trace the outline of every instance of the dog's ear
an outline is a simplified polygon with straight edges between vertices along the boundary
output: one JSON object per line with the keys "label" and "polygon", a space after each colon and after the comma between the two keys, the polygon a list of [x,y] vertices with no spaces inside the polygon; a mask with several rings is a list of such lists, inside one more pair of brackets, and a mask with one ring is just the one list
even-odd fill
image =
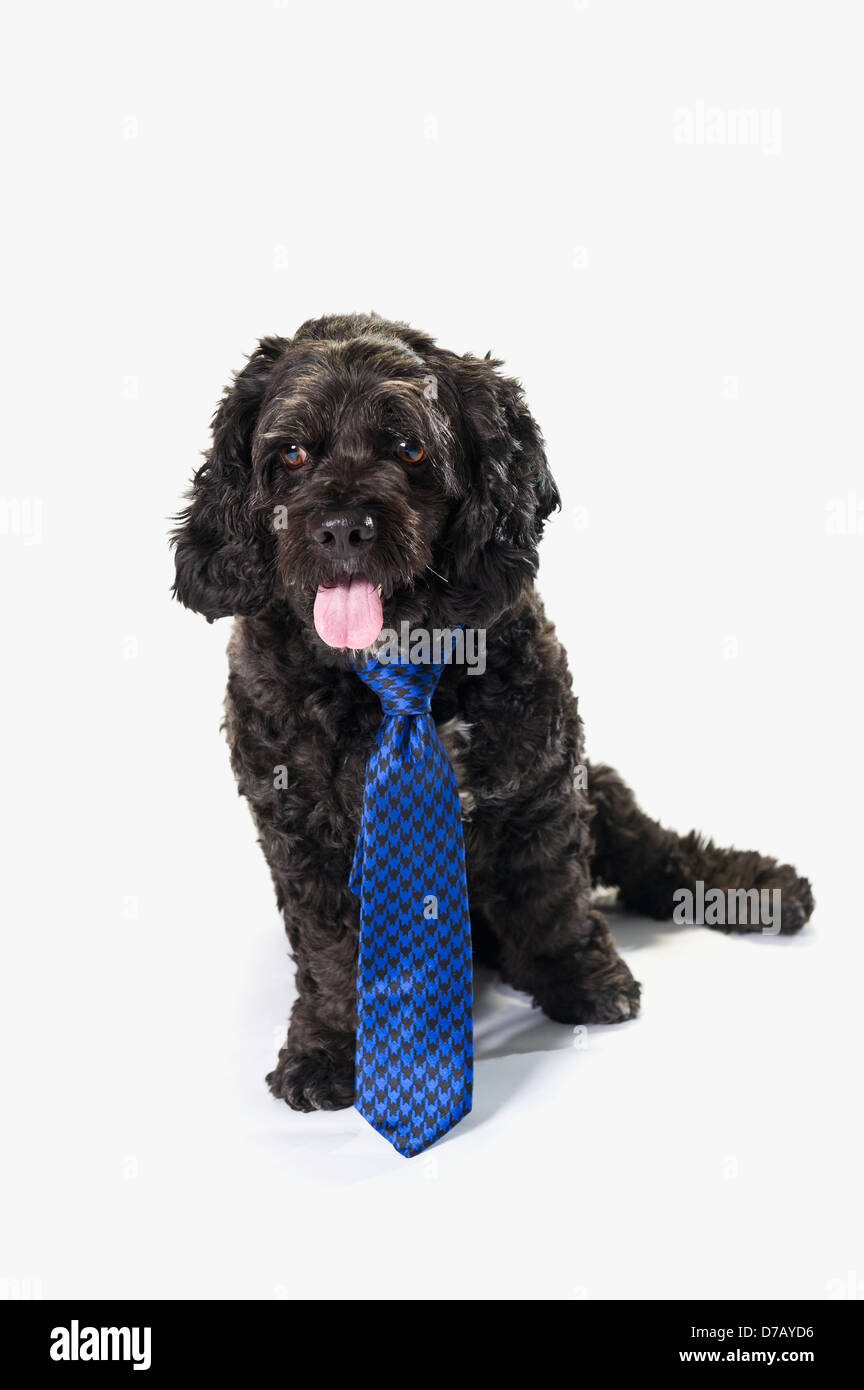
{"label": "dog's ear", "polygon": [[449,377],[467,430],[467,494],[454,513],[448,536],[448,548],[463,589],[474,583],[479,591],[494,590],[510,604],[537,569],[537,548],[546,518],[560,505],[560,496],[547,463],[542,436],[526,405],[521,384],[499,372],[501,363],[487,355],[483,360],[468,354],[456,360]]}
{"label": "dog's ear", "polygon": [[274,365],[287,344],[284,338],[263,338],[247,364],[224,393],[212,421],[213,442],[200,469],[194,475],[187,508],[180,515],[171,541],[175,548],[176,576],[172,594],[185,606],[204,615],[209,621],[230,615],[252,616],[265,607],[271,596],[275,569],[274,536],[265,516],[255,509],[256,482],[251,455],[253,431]]}

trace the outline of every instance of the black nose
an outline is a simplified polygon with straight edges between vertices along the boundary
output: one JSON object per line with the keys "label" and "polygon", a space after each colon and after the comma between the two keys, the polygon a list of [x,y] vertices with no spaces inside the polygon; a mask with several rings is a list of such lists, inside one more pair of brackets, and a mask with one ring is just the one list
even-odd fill
{"label": "black nose", "polygon": [[371,514],[362,511],[350,512],[323,512],[311,522],[311,535],[315,542],[334,557],[349,558],[357,556],[376,537],[376,524]]}

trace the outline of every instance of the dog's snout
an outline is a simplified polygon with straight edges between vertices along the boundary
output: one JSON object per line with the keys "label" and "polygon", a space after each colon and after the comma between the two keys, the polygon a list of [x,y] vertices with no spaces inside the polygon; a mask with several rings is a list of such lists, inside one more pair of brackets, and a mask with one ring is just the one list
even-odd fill
{"label": "dog's snout", "polygon": [[334,557],[345,558],[354,557],[376,538],[376,524],[374,518],[368,511],[324,513],[313,519],[311,526],[312,539],[322,548],[329,551]]}

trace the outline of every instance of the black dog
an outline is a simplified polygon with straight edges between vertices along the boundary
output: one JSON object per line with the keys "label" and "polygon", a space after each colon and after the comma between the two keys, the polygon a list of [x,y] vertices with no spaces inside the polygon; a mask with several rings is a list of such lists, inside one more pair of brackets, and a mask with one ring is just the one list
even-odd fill
{"label": "black dog", "polygon": [[671,917],[675,890],[781,889],[780,931],[795,932],[812,912],[811,886],[790,867],[755,853],[719,849],[692,833],[682,838],[643,815],[615,771],[583,763],[583,732],[564,654],[533,587],[543,523],[560,501],[536,426],[516,382],[499,374],[499,362],[445,352],[422,332],[369,315],[307,321],[292,339],[265,338],[224,396],[213,421],[213,441],[176,532],[176,598],[209,619],[234,616],[225,722],[239,791],[249,799],[297,965],[298,1000],[269,1087],[295,1109],[342,1108],[354,1100],[355,975],[359,911],[348,882],[360,815],[365,762],[381,717],[380,702],[349,667],[350,648],[371,645],[378,629],[467,627],[487,630],[487,669],[480,677],[455,664],[445,668],[432,710],[457,772],[462,793],[474,951],[553,1018],[567,1024],[616,1022],[636,1015],[640,992],[590,897],[593,884],[617,886],[623,906],[659,919]]}

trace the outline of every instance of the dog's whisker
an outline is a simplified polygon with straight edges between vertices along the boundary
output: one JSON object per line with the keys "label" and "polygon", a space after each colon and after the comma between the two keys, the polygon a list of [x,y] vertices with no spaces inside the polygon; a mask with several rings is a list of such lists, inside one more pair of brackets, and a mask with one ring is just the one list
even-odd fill
{"label": "dog's whisker", "polygon": [[438,578],[442,580],[442,582],[449,584],[449,580],[438,572],[433,569],[430,565],[426,565],[426,569]]}

